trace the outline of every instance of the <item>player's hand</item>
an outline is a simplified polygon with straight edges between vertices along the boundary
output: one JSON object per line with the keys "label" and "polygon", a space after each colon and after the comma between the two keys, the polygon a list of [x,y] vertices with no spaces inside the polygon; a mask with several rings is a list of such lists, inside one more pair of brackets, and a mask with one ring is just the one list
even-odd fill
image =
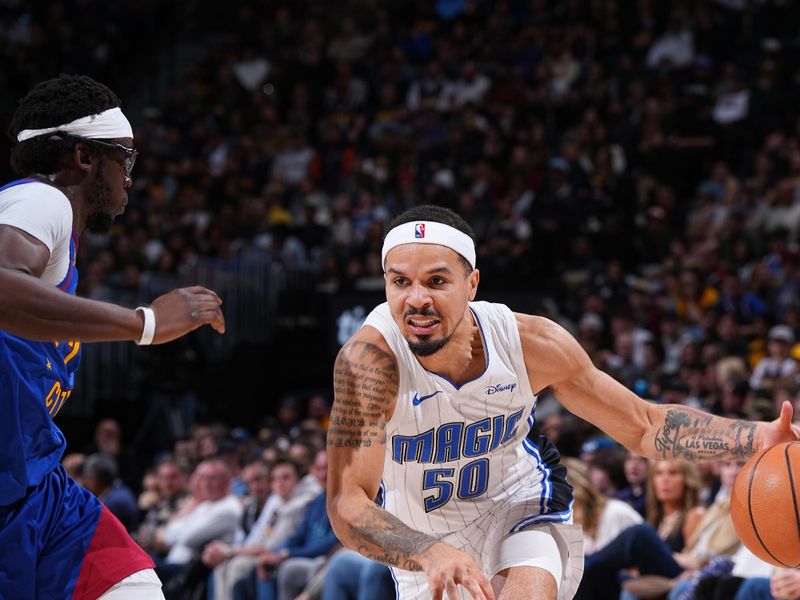
{"label": "player's hand", "polygon": [[204,325],[208,324],[220,334],[225,333],[225,320],[220,306],[222,301],[214,291],[200,286],[193,286],[174,290],[155,299],[150,307],[155,313],[156,326],[153,344],[162,344],[178,338]]}
{"label": "player's hand", "polygon": [[800,429],[796,426],[792,425],[793,410],[791,402],[784,401],[781,408],[780,416],[775,420],[765,424],[761,428],[760,442],[756,447],[756,451],[760,451],[780,443],[794,441],[800,439]]}
{"label": "player's hand", "polygon": [[423,553],[420,560],[421,565],[427,576],[432,595],[432,600],[457,600],[459,596],[457,589],[459,585],[467,589],[474,600],[496,600],[488,579],[473,558],[468,554],[444,543],[436,543]]}

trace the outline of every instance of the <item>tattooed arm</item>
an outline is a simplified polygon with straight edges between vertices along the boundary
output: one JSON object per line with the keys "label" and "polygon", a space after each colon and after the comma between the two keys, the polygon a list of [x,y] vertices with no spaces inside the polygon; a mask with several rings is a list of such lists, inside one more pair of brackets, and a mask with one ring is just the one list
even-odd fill
{"label": "tattooed arm", "polygon": [[568,410],[598,427],[632,451],[653,459],[712,460],[745,459],[762,449],[781,442],[799,439],[791,425],[792,411],[789,402],[784,405],[779,419],[769,423],[727,419],[680,405],[659,405],[643,400],[605,373],[595,368],[590,359],[575,339],[558,325],[544,318],[517,315],[530,380],[537,383],[538,391],[550,386],[555,395]]}
{"label": "tattooed arm", "polygon": [[464,585],[475,598],[494,598],[489,584],[472,558],[428,535],[412,529],[373,502],[378,492],[384,464],[386,439],[386,422],[393,412],[398,391],[399,375],[396,361],[381,335],[374,328],[364,327],[339,352],[334,367],[334,400],[327,440],[329,462],[327,508],[334,531],[343,544],[371,559],[407,570],[426,572],[434,597],[440,596],[446,586]]}
{"label": "tattooed arm", "polygon": [[399,376],[395,359],[384,343],[365,331],[364,335],[357,335],[340,350],[334,366],[334,399],[327,439],[329,457],[328,510],[334,529],[342,542],[372,559],[409,570],[420,570],[419,555],[433,545],[437,540],[407,527],[390,514],[376,506],[372,500],[377,494],[382,473],[385,454],[387,414],[393,409],[398,387]]}

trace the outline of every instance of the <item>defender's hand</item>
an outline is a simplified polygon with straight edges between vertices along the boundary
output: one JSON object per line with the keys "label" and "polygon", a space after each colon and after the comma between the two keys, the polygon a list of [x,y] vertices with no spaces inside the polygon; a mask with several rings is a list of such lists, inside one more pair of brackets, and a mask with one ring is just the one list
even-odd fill
{"label": "defender's hand", "polygon": [[218,295],[213,291],[200,286],[193,286],[174,290],[155,299],[150,307],[155,313],[156,326],[153,344],[160,344],[172,341],[198,328],[203,325],[208,324],[220,334],[225,333],[225,323],[223,314],[220,306],[222,302]]}
{"label": "defender's hand", "polygon": [[495,600],[494,593],[486,576],[473,558],[468,554],[444,543],[436,543],[423,553],[420,562],[428,578],[428,582],[432,593],[432,600],[458,600],[457,586],[461,585],[470,593],[474,600]]}

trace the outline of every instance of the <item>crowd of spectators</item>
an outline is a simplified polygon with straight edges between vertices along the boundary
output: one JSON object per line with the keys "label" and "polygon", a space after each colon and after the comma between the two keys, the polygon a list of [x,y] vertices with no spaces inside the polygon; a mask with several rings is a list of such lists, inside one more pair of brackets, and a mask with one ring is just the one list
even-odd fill
{"label": "crowd of spectators", "polygon": [[[233,261],[243,249],[260,251],[291,270],[312,272],[315,294],[381,289],[380,246],[387,222],[400,210],[422,202],[446,205],[465,217],[476,233],[482,289],[528,291],[547,297],[540,310],[573,331],[595,363],[645,399],[691,405],[736,418],[773,418],[783,399],[800,408],[800,266],[800,38],[800,4],[780,1],[460,0],[359,0],[319,3],[194,3],[187,30],[157,2],[86,2],[56,2],[29,12],[13,1],[0,5],[0,47],[4,60],[2,105],[37,81],[60,70],[81,70],[113,85],[123,97],[133,91],[126,70],[146,79],[137,49],[204,38],[209,50],[186,65],[164,99],[130,115],[140,153],[127,212],[111,237],[90,237],[80,248],[82,294],[101,297],[109,290],[135,290],[144,276],[181,274],[201,256]],[[366,572],[365,582],[381,581],[353,556],[338,555],[324,581],[311,574],[336,547],[314,510],[314,466],[324,442],[324,410],[310,418],[233,427],[195,424],[190,438],[167,441],[152,466],[125,453],[119,423],[104,421],[92,446],[64,458],[72,473],[108,503],[155,558],[169,590],[211,588],[214,597],[312,596],[336,578],[336,563]],[[615,555],[595,576],[618,580],[618,569],[649,569],[622,559],[601,515],[610,506],[618,526],[622,514],[635,541],[675,557],[660,581],[626,583],[624,594],[697,593],[707,584],[685,587],[719,557],[732,557],[733,570],[709,573],[723,586],[742,575],[769,575],[747,567],[735,548],[692,537],[708,512],[724,508],[723,470],[680,473],[682,494],[697,482],[695,499],[664,501],[658,518],[652,474],[676,469],[627,455],[597,432],[561,411],[554,398],[544,395],[537,413],[539,429],[586,466],[592,550]],[[225,531],[203,527],[202,515],[217,511]],[[93,17],[78,28],[67,16],[78,8]],[[605,498],[628,502],[649,526]],[[773,586],[789,586],[787,572],[773,574]]]}

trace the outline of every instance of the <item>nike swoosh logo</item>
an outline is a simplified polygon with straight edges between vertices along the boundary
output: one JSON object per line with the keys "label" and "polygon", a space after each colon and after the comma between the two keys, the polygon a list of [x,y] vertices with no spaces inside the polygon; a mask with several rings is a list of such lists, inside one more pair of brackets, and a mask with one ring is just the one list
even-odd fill
{"label": "nike swoosh logo", "polygon": [[423,401],[443,392],[440,390],[432,393],[421,397],[418,396],[418,393],[415,393],[412,402],[413,406],[419,406]]}

